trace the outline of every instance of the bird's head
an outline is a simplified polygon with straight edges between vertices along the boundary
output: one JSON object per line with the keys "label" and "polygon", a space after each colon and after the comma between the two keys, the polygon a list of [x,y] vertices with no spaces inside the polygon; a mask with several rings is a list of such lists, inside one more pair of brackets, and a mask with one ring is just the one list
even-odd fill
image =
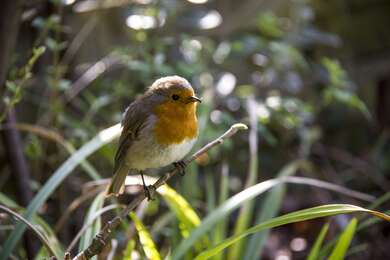
{"label": "bird's head", "polygon": [[170,112],[191,111],[195,111],[196,107],[196,104],[202,100],[196,96],[192,87],[189,82],[185,79],[181,77],[177,76],[167,76],[159,79],[155,81],[149,89],[148,92],[151,98],[156,104],[159,109],[166,109]]}

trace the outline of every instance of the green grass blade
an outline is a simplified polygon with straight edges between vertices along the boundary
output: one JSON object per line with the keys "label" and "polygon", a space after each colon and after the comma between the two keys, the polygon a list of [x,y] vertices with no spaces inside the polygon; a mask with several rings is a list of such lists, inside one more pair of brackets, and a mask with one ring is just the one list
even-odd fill
{"label": "green grass blade", "polygon": [[0,203],[10,208],[19,208],[20,206],[13,200],[7,196],[3,193],[0,192]]}
{"label": "green grass blade", "polygon": [[279,180],[271,179],[255,185],[240,192],[233,196],[217,208],[207,216],[197,228],[195,228],[188,238],[182,241],[172,254],[172,259],[176,260],[183,259],[183,257],[188,250],[192,248],[196,241],[223,219],[231,212],[236,209],[244,202],[251,199],[268,190],[281,182]]}
{"label": "green grass blade", "polygon": [[206,191],[206,199],[207,211],[210,212],[215,209],[216,203],[215,185],[214,176],[210,174],[205,175],[206,181],[205,187]]}
{"label": "green grass blade", "polygon": [[34,225],[38,225],[39,229],[41,229],[43,234],[44,234],[55,253],[57,257],[60,256],[64,256],[64,252],[63,248],[56,235],[54,231],[48,223],[41,218],[37,216],[34,216],[32,220],[34,224]]}
{"label": "green grass blade", "polygon": [[[38,216],[34,216],[31,221],[41,232],[45,237],[51,246],[57,257],[59,256],[63,256],[64,255],[63,248],[56,236],[54,231],[47,222],[40,217]],[[0,204],[2,204],[9,208],[11,208],[15,210],[20,214],[24,214],[26,211],[26,209],[20,206],[14,201],[1,192],[0,195]],[[43,247],[42,246],[43,251],[47,252],[47,250]]]}
{"label": "green grass blade", "polygon": [[[290,183],[307,185],[330,190],[347,195],[355,197],[359,194],[359,197],[367,197],[362,194],[331,183],[316,180],[316,179],[286,176],[278,179],[272,179],[259,183],[236,194],[209,214],[202,222],[191,234],[188,238],[182,241],[173,253],[173,260],[182,259],[185,253],[193,246],[197,239],[198,239],[207,232],[211,230],[214,226],[222,220],[229,214],[243,203],[248,200],[252,199],[275,186],[285,182]],[[305,164],[305,161],[301,161],[302,165],[304,168]]]}
{"label": "green grass blade", "polygon": [[[321,259],[325,258],[325,256],[330,254],[332,247],[336,244],[337,240],[337,237],[336,237],[330,241],[323,246],[319,253],[319,259]],[[382,204],[390,199],[390,192],[385,193],[385,194],[378,198],[370,204],[367,208],[372,210],[378,207]],[[357,228],[357,232],[366,228],[381,221],[381,219],[377,218],[369,218],[359,224]],[[388,211],[384,211],[385,214],[390,214],[390,210],[386,210]]]}
{"label": "green grass blade", "polygon": [[315,260],[319,259],[319,252],[322,245],[324,239],[326,235],[329,228],[329,224],[327,222],[322,228],[307,258],[307,260]]}
{"label": "green grass blade", "polygon": [[[95,168],[86,160],[82,160],[80,163],[80,165],[93,180],[97,180],[101,179],[101,177]],[[70,154],[72,154],[76,152],[76,149],[69,143],[65,143],[67,144],[66,149],[69,153]]]}
{"label": "green grass blade", "polygon": [[[326,255],[329,255],[333,246],[336,244],[337,240],[339,237],[337,236],[334,238],[326,244],[323,247],[320,251],[318,255],[319,255],[318,259],[324,259]],[[369,218],[362,222],[357,226],[356,232],[358,232],[369,227],[370,226],[375,224],[383,220],[379,218],[371,217],[373,218]],[[385,214],[390,215],[390,210],[389,210],[382,212]],[[367,208],[371,209],[373,208],[369,207]]]}
{"label": "green grass blade", "polygon": [[[247,105],[247,110],[249,115],[250,121],[249,144],[249,166],[248,177],[246,181],[245,188],[252,186],[256,183],[259,175],[258,170],[259,161],[258,160],[258,118],[256,113],[257,109],[257,104],[255,99],[252,96],[248,98]],[[245,230],[249,225],[251,221],[253,214],[254,206],[254,202],[248,199],[242,206],[240,210],[239,215],[234,228],[233,234],[238,234]],[[246,245],[244,240],[240,241],[230,248],[227,258],[231,260],[242,259],[242,253]]]}
{"label": "green grass blade", "polygon": [[[267,194],[264,202],[260,208],[257,214],[256,219],[256,224],[259,224],[263,222],[276,216],[280,208],[286,189],[285,184],[281,184],[274,188]],[[255,234],[249,239],[249,243],[244,257],[245,260],[258,259],[260,258],[266,240],[269,234],[268,230]],[[299,168],[303,161],[294,161],[284,166],[277,175],[279,177],[284,177],[293,175]]]}
{"label": "green grass blade", "polygon": [[347,257],[349,257],[355,254],[357,254],[361,252],[367,251],[369,249],[370,245],[368,244],[361,244],[350,248],[347,253],[346,256]]}
{"label": "green grass blade", "polygon": [[145,227],[140,220],[135,214],[134,212],[130,212],[130,216],[134,223],[136,229],[138,233],[139,239],[142,246],[144,252],[147,258],[147,259],[154,260],[158,260],[162,259],[151,236],[147,229]]}
{"label": "green grass blade", "polygon": [[182,233],[184,237],[187,237],[191,231],[193,229],[200,224],[200,219],[193,208],[189,204],[184,198],[173,189],[167,185],[163,185],[156,191],[161,195],[177,218],[182,224]]}
{"label": "green grass blade", "polygon": [[123,258],[121,259],[126,260],[132,260],[132,257],[131,256],[133,251],[135,247],[135,242],[132,238],[131,240],[129,240],[124,251],[123,252]]}
{"label": "green grass blade", "polygon": [[42,244],[46,249],[45,251],[50,253],[51,256],[60,257],[62,256],[56,255],[56,253],[52,246],[47,239],[47,237],[39,230],[37,226],[32,223],[24,218],[18,213],[13,210],[8,208],[8,207],[1,205],[0,206],[0,212],[4,212],[11,217],[12,217],[18,221],[25,223],[32,231],[35,237],[39,239]]}
{"label": "green grass blade", "polygon": [[[282,200],[286,191],[285,184],[281,184],[271,190],[267,195],[264,202],[260,208],[258,215],[256,223],[257,224],[261,223],[276,216],[279,210],[282,203]],[[264,230],[266,231],[260,232],[255,234],[249,239],[247,248],[243,258],[246,260],[255,259],[259,259],[261,254],[267,238],[269,234],[269,230]]]}
{"label": "green grass blade", "polygon": [[351,242],[355,232],[357,224],[357,219],[353,218],[348,225],[340,237],[336,245],[329,258],[329,260],[340,260],[344,259]]}
{"label": "green grass blade", "polygon": [[227,239],[221,243],[215,246],[210,249],[203,252],[194,259],[197,260],[201,260],[208,259],[243,238],[251,234],[262,231],[262,230],[276,227],[288,224],[322,217],[356,212],[366,212],[378,217],[383,218],[390,222],[390,216],[385,215],[382,213],[377,212],[362,208],[357,206],[345,204],[329,204],[331,205],[326,205],[297,211],[278,217],[272,219],[248,229],[242,233],[231,237]]}
{"label": "green grass blade", "polygon": [[104,202],[104,196],[105,198],[104,192],[102,192],[94,199],[89,209],[85,218],[84,219],[84,225],[88,225],[92,220],[94,224],[92,224],[87,228],[83,234],[80,239],[79,248],[79,252],[83,251],[85,249],[89,246],[93,239],[95,235],[96,234],[100,231],[101,225],[101,218],[100,216],[95,219],[96,212],[100,211],[102,209]]}
{"label": "green grass blade", "polygon": [[[171,210],[175,215],[178,220],[181,233],[184,238],[188,237],[192,230],[199,225],[201,221],[199,217],[189,203],[178,193],[167,185],[163,185],[156,191],[161,195],[168,205]],[[202,239],[202,243],[194,246],[199,250],[208,246],[208,240],[206,236]]]}
{"label": "green grass blade", "polygon": [[[226,201],[228,199],[229,191],[229,167],[227,163],[228,162],[223,162],[222,167],[220,186],[219,203],[219,205]],[[212,233],[213,234],[212,241],[213,244],[216,244],[220,242],[224,239],[225,239],[227,231],[227,222],[225,219],[221,219]],[[220,260],[224,259],[224,256],[223,251],[222,253],[215,256],[213,260]]]}
{"label": "green grass blade", "polygon": [[[27,220],[31,220],[38,210],[62,182],[67,177],[72,173],[73,169],[77,166],[87,157],[104,145],[110,142],[120,134],[120,125],[118,124],[102,131],[90,141],[84,145],[62,164],[53,174],[40,190],[30,203],[24,216]],[[20,239],[26,228],[25,224],[18,224],[8,238],[4,244],[3,249],[0,254],[0,259],[7,259]]]}

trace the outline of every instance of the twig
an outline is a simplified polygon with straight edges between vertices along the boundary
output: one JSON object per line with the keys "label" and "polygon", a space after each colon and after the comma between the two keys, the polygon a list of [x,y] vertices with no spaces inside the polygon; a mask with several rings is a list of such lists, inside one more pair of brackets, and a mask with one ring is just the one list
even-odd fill
{"label": "twig", "polygon": [[92,82],[101,75],[113,66],[119,64],[120,64],[120,59],[112,55],[108,55],[97,62],[87,69],[69,88],[65,93],[64,96],[66,102],[70,102],[74,98],[85,88]]}
{"label": "twig", "polygon": [[78,241],[88,228],[95,222],[97,218],[104,214],[104,213],[114,209],[120,208],[124,208],[126,206],[122,205],[118,205],[120,204],[116,205],[110,205],[103,208],[95,213],[89,221],[89,222],[86,223],[73,239],[66,250],[66,252],[68,252],[72,251],[72,250]]}
{"label": "twig", "polygon": [[[94,238],[90,246],[73,258],[73,260],[82,260],[89,259],[94,256],[101,252],[108,241],[112,232],[129,214],[132,211],[145,199],[145,193],[140,193],[119,215],[108,221],[102,229]],[[215,146],[222,144],[225,139],[229,138],[235,134],[240,130],[246,130],[247,126],[243,124],[239,123],[240,124],[235,124],[227,131],[222,135],[220,137],[209,143],[192,155],[192,156],[185,160],[185,163],[188,164],[196,159],[202,155]],[[165,174],[158,179],[153,185],[155,189],[156,189],[165,184],[170,178],[174,176],[178,173],[177,169],[172,171]]]}
{"label": "twig", "polygon": [[65,211],[62,215],[58,222],[56,224],[54,230],[55,233],[58,233],[68,219],[72,212],[78,208],[81,204],[90,199],[94,197],[98,194],[100,190],[98,188],[93,190],[75,199]]}
{"label": "twig", "polygon": [[373,202],[376,198],[374,196],[361,192],[346,188],[340,185],[319,180],[310,178],[294,176],[286,176],[288,177],[284,177],[278,178],[282,181],[287,182],[285,183],[303,184],[321,188],[324,189],[332,191],[357,199],[369,202]]}
{"label": "twig", "polygon": [[50,247],[50,244],[46,239],[35,226],[28,221],[20,215],[12,210],[2,205],[0,205],[0,210],[5,212],[13,216],[27,225],[36,235],[42,243],[47,249],[49,251],[50,255],[55,256],[54,250]]}

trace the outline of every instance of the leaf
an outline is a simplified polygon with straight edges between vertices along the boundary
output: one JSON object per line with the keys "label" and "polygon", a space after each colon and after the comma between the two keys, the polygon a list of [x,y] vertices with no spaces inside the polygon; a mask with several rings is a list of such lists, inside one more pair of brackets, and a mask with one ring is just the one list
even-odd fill
{"label": "leaf", "polygon": [[[40,190],[30,203],[24,216],[27,220],[31,220],[38,210],[51,195],[64,179],[70,175],[75,168],[77,166],[86,158],[101,147],[120,135],[121,128],[119,124],[118,124],[101,131],[90,141],[84,145],[63,163],[53,174]],[[0,254],[0,259],[7,259],[20,239],[26,227],[24,224],[18,224],[3,245],[3,249]]]}
{"label": "leaf", "polygon": [[[102,208],[104,203],[104,199],[105,197],[104,192],[102,192],[94,199],[91,205],[85,218],[84,219],[84,225],[87,225],[93,221],[93,224],[92,224],[87,228],[83,234],[80,239],[79,248],[79,252],[83,251],[85,249],[89,246],[93,239],[95,235],[96,234],[100,231],[101,225],[101,218],[100,216],[95,219],[96,212],[100,211]],[[96,257],[93,258],[96,259]]]}
{"label": "leaf", "polygon": [[322,228],[311,250],[308,257],[307,256],[307,260],[315,260],[319,259],[319,253],[321,246],[329,228],[329,224],[327,222]]}
{"label": "leaf", "polygon": [[330,87],[324,91],[324,97],[326,104],[330,104],[330,103],[335,101],[346,105],[361,112],[367,119],[371,119],[371,115],[366,105],[365,104],[356,94],[349,90],[345,89],[341,89],[333,87]]}
{"label": "leaf", "polygon": [[[38,216],[34,216],[32,220],[33,224],[37,226],[38,226],[46,238],[53,249],[55,253],[56,257],[64,255],[64,251],[62,246],[57,237],[53,229],[52,228],[45,220]],[[25,210],[22,210],[21,213],[25,213]],[[42,247],[42,249],[46,250],[46,248]],[[36,256],[36,259],[43,259],[41,258],[37,258]]]}
{"label": "leaf", "polygon": [[357,223],[357,219],[353,218],[348,225],[340,237],[336,245],[329,258],[329,260],[340,260],[344,259],[353,237],[356,229]]}
{"label": "leaf", "polygon": [[0,203],[1,203],[10,208],[16,208],[20,207],[17,203],[8,197],[3,193],[0,192]]}
{"label": "leaf", "polygon": [[[220,184],[219,204],[221,204],[227,200],[228,199],[229,189],[229,170],[227,162],[222,163],[222,174]],[[226,237],[227,231],[227,221],[223,218],[216,226],[213,232],[212,231],[213,236],[212,240],[213,244],[219,243],[220,242]],[[224,255],[222,253],[213,258],[216,260],[220,260],[224,259]]]}
{"label": "leaf", "polygon": [[172,259],[177,260],[182,259],[186,252],[193,246],[196,241],[223,219],[232,211],[237,208],[243,203],[261,194],[271,188],[280,183],[280,181],[273,179],[271,179],[255,185],[244,190],[240,192],[233,196],[218,207],[205,218],[197,228],[193,230],[189,237],[183,240],[175,250],[172,255]]}
{"label": "leaf", "polygon": [[151,236],[147,229],[145,227],[139,219],[135,214],[134,212],[130,212],[129,216],[130,216],[134,223],[136,229],[138,233],[139,239],[142,246],[144,252],[147,258],[147,259],[154,260],[158,260],[162,259]]}
{"label": "leaf", "polygon": [[[330,254],[331,252],[332,247],[336,244],[339,238],[339,236],[337,236],[331,240],[324,245],[321,249],[319,253],[319,259],[324,259],[325,257],[326,256]],[[359,224],[356,230],[356,232],[358,232],[369,227],[370,226],[379,222],[383,220],[384,219],[371,217],[372,218],[369,218]],[[382,212],[387,215],[389,215],[390,214],[390,210],[389,210]]]}
{"label": "leaf", "polygon": [[[387,192],[378,198],[369,205],[368,209],[372,210],[378,207],[390,199],[390,192]],[[337,243],[336,237],[330,241],[320,250],[319,255],[319,259],[323,258],[331,252],[331,248]],[[357,232],[366,228],[380,221],[382,219],[374,218],[369,218],[359,224],[356,231]],[[390,210],[388,210],[383,213],[387,214],[390,214]]]}
{"label": "leaf", "polygon": [[58,255],[57,256],[55,251],[50,244],[47,239],[41,232],[37,227],[27,220],[20,215],[16,212],[2,205],[0,205],[0,211],[2,211],[6,212],[6,213],[19,221],[20,221],[24,223],[32,230],[35,237],[37,237],[50,253],[51,256],[60,257],[62,257]]}
{"label": "leaf", "polygon": [[129,240],[124,251],[123,252],[123,260],[132,260],[131,255],[135,247],[135,242],[132,238],[131,240]]}
{"label": "leaf", "polygon": [[[31,222],[35,225],[38,230],[42,232],[42,233],[49,243],[54,251],[56,256],[62,256],[64,252],[62,246],[58,240],[56,236],[54,231],[49,224],[39,216],[34,216]],[[11,208],[15,210],[20,214],[25,214],[26,210],[4,194],[0,192],[0,203],[4,205],[9,208]],[[43,246],[41,250],[47,252],[45,248]]]}
{"label": "leaf", "polygon": [[[264,221],[274,217],[278,212],[280,208],[286,189],[283,183],[268,193],[263,204],[257,213],[256,217],[257,221],[256,224],[262,223]],[[249,241],[249,242],[244,259],[259,259],[262,253],[262,250],[269,233],[268,230],[260,233],[253,235]],[[294,161],[284,166],[277,175],[279,177],[284,177],[292,175],[297,171],[299,167],[300,161]]]}
{"label": "leaf", "polygon": [[183,236],[186,237],[188,236],[191,230],[200,224],[200,219],[193,208],[189,205],[185,199],[173,189],[166,185],[162,185],[157,191],[163,198],[166,202],[170,208],[175,214],[178,219],[182,224],[181,228]]}
{"label": "leaf", "polygon": [[[188,238],[182,241],[173,253],[172,259],[182,259],[184,255],[202,235],[209,231],[218,223],[226,217],[229,213],[237,208],[246,201],[251,199],[280,184],[286,182],[288,183],[303,184],[321,188],[330,190],[361,199],[368,199],[367,195],[351,190],[344,188],[344,187],[310,178],[296,177],[287,176],[287,177],[272,179],[259,183],[240,192],[233,196],[224,203],[218,207],[205,218],[197,228],[195,228]],[[300,161],[304,166],[305,161]]]}
{"label": "leaf", "polygon": [[283,32],[280,28],[280,22],[278,17],[276,16],[271,12],[266,12],[258,17],[257,22],[258,29],[259,29],[261,33],[267,36],[273,37],[277,38],[283,36]]}
{"label": "leaf", "polygon": [[344,88],[347,82],[347,76],[345,71],[342,67],[339,61],[325,57],[326,58],[323,58],[321,62],[327,71],[329,76],[329,81],[330,85],[339,88]]}
{"label": "leaf", "polygon": [[263,230],[280,226],[287,224],[308,220],[317,218],[322,217],[335,215],[340,214],[352,213],[357,212],[365,212],[384,219],[390,222],[390,217],[382,213],[362,208],[357,206],[346,204],[328,204],[330,205],[325,205],[302,210],[297,211],[278,217],[268,220],[263,223],[248,229],[242,233],[231,237],[210,249],[203,252],[194,259],[197,260],[201,260],[208,259],[243,238],[249,235]]}
{"label": "leaf", "polygon": [[[188,237],[192,230],[200,224],[200,219],[193,208],[191,206],[184,198],[173,189],[167,185],[163,185],[156,191],[161,195],[168,205],[171,210],[176,216],[179,221],[179,226],[181,233],[184,238]],[[197,248],[203,248],[209,244],[206,236],[202,240],[203,243],[197,245]]]}
{"label": "leaf", "polygon": [[[249,145],[249,168],[247,177],[245,183],[245,188],[254,185],[257,181],[259,173],[258,172],[259,165],[258,158],[258,151],[257,147],[258,143],[258,121],[256,111],[258,105],[256,101],[252,96],[247,99],[247,111],[249,115],[250,120]],[[233,234],[238,234],[247,229],[250,224],[251,219],[253,215],[254,207],[254,201],[247,201],[241,206],[240,210],[239,215],[235,224]],[[233,260],[242,258],[243,252],[247,244],[245,240],[242,240],[231,247],[228,253],[228,259]]]}

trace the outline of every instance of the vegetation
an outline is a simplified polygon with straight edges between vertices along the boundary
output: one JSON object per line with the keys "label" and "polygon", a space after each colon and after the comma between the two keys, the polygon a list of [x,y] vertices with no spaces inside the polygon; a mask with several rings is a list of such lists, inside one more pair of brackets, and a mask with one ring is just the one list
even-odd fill
{"label": "vegetation", "polygon": [[[241,0],[160,0],[53,0],[41,1],[5,0],[0,12],[0,88],[1,96],[0,115],[2,142],[0,149],[0,259],[69,259],[86,250],[109,221],[124,214],[123,218],[107,237],[107,245],[99,247],[97,259],[346,259],[388,259],[390,184],[389,138],[390,88],[388,49],[389,4],[385,1],[330,1],[326,4],[318,0],[273,1]],[[126,179],[126,194],[116,199],[105,199],[104,192],[111,176],[120,128],[118,123],[125,108],[157,78],[175,74],[188,78],[203,101],[198,110],[200,135],[193,153],[217,138],[235,124],[241,122],[249,127],[195,158],[188,166],[185,177],[175,176],[159,188],[155,200],[136,203],[142,190],[139,179],[133,176]],[[146,181],[152,183],[172,169],[150,170]],[[125,209],[134,204],[137,208],[129,213]]]}

